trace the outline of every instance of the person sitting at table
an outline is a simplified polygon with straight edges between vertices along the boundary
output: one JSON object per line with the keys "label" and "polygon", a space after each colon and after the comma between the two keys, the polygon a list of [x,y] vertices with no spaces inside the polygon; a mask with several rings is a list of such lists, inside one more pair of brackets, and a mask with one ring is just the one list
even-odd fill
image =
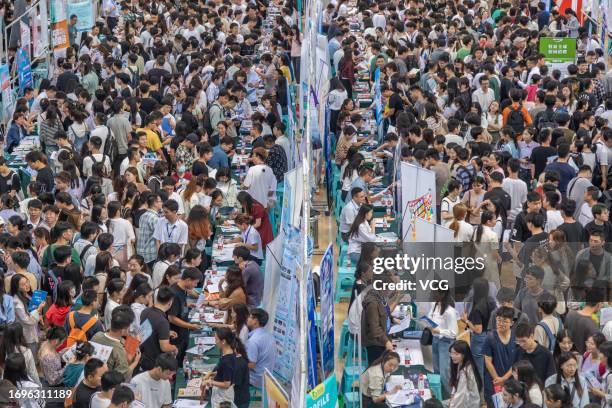
{"label": "person sitting at table", "polygon": [[256,228],[253,227],[253,218],[246,214],[238,214],[235,219],[235,223],[238,229],[241,231],[241,235],[225,242],[229,244],[236,243],[236,247],[245,246],[250,252],[251,258],[260,265],[261,265],[263,258],[263,253],[260,235]]}
{"label": "person sitting at table", "polygon": [[364,203],[360,208],[348,232],[348,239],[349,243],[347,251],[348,256],[352,264],[356,265],[360,257],[362,244],[368,242],[376,242],[375,227],[373,219],[373,207]]}
{"label": "person sitting at table", "polygon": [[252,226],[256,229],[260,236],[261,240],[262,251],[274,238],[268,212],[264,206],[253,198],[247,191],[242,191],[237,195],[237,199],[241,206],[244,213],[245,213],[253,218]]}
{"label": "person sitting at table", "polygon": [[[374,194],[371,194],[369,190],[369,185],[374,179],[374,170],[370,166],[366,165],[362,165],[358,171],[359,177],[353,181],[350,187],[351,192],[354,187],[360,187],[366,194],[366,199],[369,204],[374,200]],[[347,196],[346,202],[348,202],[348,198]]]}
{"label": "person sitting at table", "polygon": [[361,188],[356,187],[351,190],[352,199],[342,210],[340,216],[340,231],[342,239],[344,242],[348,243],[349,239],[349,233],[350,227],[354,221],[359,211],[360,206],[364,203],[366,198],[365,194]]}
{"label": "person sitting at table", "polygon": [[451,393],[449,405],[450,408],[459,407],[475,407],[480,406],[480,392],[482,389],[482,381],[477,369],[468,343],[459,339],[451,345],[450,352],[450,379]]}
{"label": "person sitting at table", "polygon": [[246,247],[236,247],[233,251],[233,259],[235,263],[241,270],[247,291],[248,299],[248,305],[251,307],[258,307],[261,302],[263,296],[264,282],[264,276],[260,270],[260,266],[254,259]]}
{"label": "person sitting at table", "polygon": [[361,397],[363,408],[385,408],[388,406],[386,402],[387,398],[394,394],[401,389],[401,385],[397,385],[390,391],[385,392],[385,386],[388,379],[391,374],[396,371],[400,363],[400,357],[395,351],[385,351],[380,357],[370,364],[366,370],[361,375],[360,379],[361,387]]}
{"label": "person sitting at table", "polygon": [[226,167],[222,167],[217,170],[215,177],[215,179],[217,182],[217,187],[223,194],[223,199],[220,207],[236,207],[238,204],[237,198],[238,192],[238,185],[237,181],[231,178],[231,172],[230,168]]}
{"label": "person sitting at table", "polygon": [[268,313],[264,309],[257,308],[252,310],[247,320],[247,326],[249,330],[248,340],[246,344],[246,349],[248,358],[249,376],[250,385],[261,391],[263,383],[263,376],[266,369],[271,370],[275,365],[277,353],[276,347],[273,347],[275,341],[271,333],[265,328],[269,319]]}
{"label": "person sitting at table", "polygon": [[342,202],[346,201],[350,191],[351,191],[351,186],[355,180],[359,177],[359,170],[364,160],[363,154],[357,152],[356,148],[351,148],[345,161],[340,171],[341,177],[341,198]]}
{"label": "person sitting at table", "polygon": [[218,285],[221,287],[221,282],[225,282],[226,289],[220,292],[220,299],[207,301],[203,304],[222,310],[229,310],[236,304],[248,304],[248,299],[246,287],[243,278],[241,270],[237,266],[233,265],[226,270],[225,276]]}
{"label": "person sitting at table", "polygon": [[15,111],[13,115],[12,121],[9,129],[7,133],[5,150],[10,154],[14,148],[18,146],[22,139],[29,135],[28,128],[28,123],[26,115],[24,112],[19,112]]}

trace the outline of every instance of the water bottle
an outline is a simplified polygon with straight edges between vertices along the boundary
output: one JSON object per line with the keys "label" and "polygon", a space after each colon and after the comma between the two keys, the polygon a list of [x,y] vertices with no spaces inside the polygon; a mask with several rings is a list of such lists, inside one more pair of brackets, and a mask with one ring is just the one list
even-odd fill
{"label": "water bottle", "polygon": [[385,216],[387,215],[383,216],[383,230],[386,231],[387,231],[388,225],[387,220],[387,216]]}
{"label": "water bottle", "polygon": [[213,259],[212,264],[212,269],[211,271],[213,276],[217,274],[217,267],[216,260]]}
{"label": "water bottle", "polygon": [[424,389],[425,385],[424,382],[424,378],[423,374],[419,374],[418,385],[419,394],[422,396],[424,393]]}

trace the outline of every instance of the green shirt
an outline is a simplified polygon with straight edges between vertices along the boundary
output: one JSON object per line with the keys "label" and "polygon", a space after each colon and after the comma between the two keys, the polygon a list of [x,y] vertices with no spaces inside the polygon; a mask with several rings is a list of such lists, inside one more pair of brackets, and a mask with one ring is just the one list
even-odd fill
{"label": "green shirt", "polygon": [[458,50],[457,55],[457,59],[461,60],[462,62],[469,54],[470,56],[470,50],[466,48],[462,48]]}
{"label": "green shirt", "polygon": [[[50,251],[54,250],[59,246],[56,244],[52,244],[47,247],[44,252],[42,261],[41,266],[45,268],[49,268],[54,261],[54,257],[52,256]],[[71,249],[71,262],[76,264],[80,264],[80,255],[73,246]]]}

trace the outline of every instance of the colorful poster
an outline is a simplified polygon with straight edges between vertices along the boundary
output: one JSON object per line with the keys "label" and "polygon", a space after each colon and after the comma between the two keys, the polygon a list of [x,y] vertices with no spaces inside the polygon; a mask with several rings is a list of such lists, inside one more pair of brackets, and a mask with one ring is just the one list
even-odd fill
{"label": "colorful poster", "polygon": [[70,3],[70,1],[67,5],[67,16],[77,15],[77,22],[76,27],[77,31],[82,32],[91,30],[94,24],[94,15],[93,2],[89,1],[82,1],[84,2]]}
{"label": "colorful poster", "polygon": [[419,224],[416,223],[416,218],[420,218],[432,223],[436,223],[436,193],[435,172],[403,162],[401,164],[401,182],[402,224],[402,239],[411,242],[433,242],[422,234],[419,234]]}
{"label": "colorful poster", "polygon": [[377,67],[374,78],[374,83],[375,97],[374,97],[376,112],[375,110],[376,123],[379,124],[382,122],[383,107],[382,100],[380,81],[380,69],[381,68]]}
{"label": "colorful poster", "polygon": [[321,289],[320,298],[320,302],[321,306],[320,311],[321,318],[320,339],[322,359],[323,376],[326,377],[330,375],[334,372],[334,261],[333,244],[330,243],[322,258],[320,266],[320,285]]}
{"label": "colorful poster", "polygon": [[22,47],[17,50],[16,62],[17,60],[17,70],[19,85],[19,93],[23,94],[25,87],[33,87],[33,81],[30,61],[28,57]]}
{"label": "colorful poster", "polygon": [[69,47],[69,41],[67,17],[66,3],[62,0],[51,0],[51,25],[52,23],[51,34],[52,44],[54,52],[57,51],[63,50]]}
{"label": "colorful poster", "polygon": [[30,28],[27,23],[20,21],[21,43],[21,48],[25,51],[28,58],[30,58],[31,38],[31,32]]}
{"label": "colorful poster", "polygon": [[10,73],[8,64],[4,64],[0,66],[0,86],[2,97],[3,118],[5,122],[8,122],[11,118],[14,103],[13,98],[12,89],[10,81]]}
{"label": "colorful poster", "polygon": [[333,374],[307,394],[307,408],[335,408],[338,401],[338,394],[336,378],[335,374]]}
{"label": "colorful poster", "polygon": [[262,406],[266,408],[289,408],[289,400],[288,395],[273,375],[267,369],[264,373],[262,396]]}

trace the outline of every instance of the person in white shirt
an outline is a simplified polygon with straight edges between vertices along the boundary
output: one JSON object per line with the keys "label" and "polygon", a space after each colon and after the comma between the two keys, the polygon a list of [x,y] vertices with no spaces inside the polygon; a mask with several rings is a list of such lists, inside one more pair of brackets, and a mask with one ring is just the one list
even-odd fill
{"label": "person in white shirt", "polygon": [[119,263],[122,268],[127,269],[128,265],[128,260],[134,252],[135,234],[132,224],[126,219],[122,217],[121,212],[122,206],[119,201],[112,201],[107,204],[109,221],[109,233],[114,236],[113,247],[113,253],[114,257]]}
{"label": "person in white shirt", "polygon": [[564,221],[561,213],[558,208],[559,200],[559,195],[555,192],[549,191],[544,194],[543,201],[543,207],[546,211],[546,217],[545,232],[549,233],[554,230],[558,228]]}
{"label": "person in white shirt", "polygon": [[464,203],[459,203],[453,207],[452,214],[453,212],[453,221],[450,223],[449,228],[454,231],[455,241],[460,243],[463,242],[469,242],[473,241],[474,231],[473,226],[466,222],[465,219],[467,215],[467,207]]}
{"label": "person in white shirt", "polygon": [[253,225],[253,218],[246,214],[239,214],[235,219],[235,224],[241,232],[240,236],[226,242],[229,243],[236,243],[236,246],[243,246],[249,249],[251,256],[261,262],[263,259],[263,254],[261,238],[260,234]]}
{"label": "person in white shirt", "polygon": [[140,395],[141,400],[147,408],[156,408],[169,407],[173,401],[170,380],[177,371],[178,365],[176,357],[169,353],[164,353],[159,355],[156,359],[154,368],[148,371],[139,374],[132,378],[131,383],[137,386],[137,395]]}
{"label": "person in white shirt", "polygon": [[509,175],[502,182],[501,188],[506,192],[507,192],[511,199],[511,207],[510,212],[507,219],[514,220],[517,214],[521,212],[523,204],[527,199],[528,188],[525,182],[519,178],[520,162],[518,159],[513,158],[508,161],[508,169]]}
{"label": "person in white shirt", "polygon": [[432,345],[433,363],[434,372],[440,373],[441,378],[443,395],[450,395],[450,389],[447,388],[450,383],[450,367],[449,348],[456,338],[458,331],[458,327],[457,323],[458,319],[457,313],[454,307],[454,302],[448,290],[440,290],[433,293],[435,302],[431,304],[431,309],[426,316],[438,326],[430,328],[433,335]]}
{"label": "person in white shirt", "polygon": [[594,220],[593,214],[591,209],[593,205],[597,204],[599,195],[599,190],[596,186],[591,186],[587,188],[584,194],[584,201],[581,207],[578,215],[577,220],[583,227],[589,223]]}
{"label": "person in white shirt", "polygon": [[156,240],[158,249],[162,243],[172,242],[180,245],[183,251],[188,241],[188,227],[186,223],[178,217],[178,211],[179,207],[177,201],[169,198],[163,205],[164,217],[158,220],[153,236]]}
{"label": "person in white shirt", "polygon": [[276,193],[277,181],[271,168],[265,164],[267,157],[267,151],[263,147],[258,147],[253,150],[252,160],[254,164],[248,171],[243,184],[249,194],[266,208],[269,206],[269,202],[274,199]]}
{"label": "person in white shirt", "polygon": [[352,224],[357,216],[359,209],[365,201],[366,195],[364,191],[359,187],[354,187],[351,191],[352,200],[344,206],[341,212],[340,217],[340,230],[342,237],[343,241],[348,243],[349,239],[349,231]]}
{"label": "person in white shirt", "polygon": [[111,399],[114,389],[122,383],[124,379],[122,374],[121,374],[115,370],[111,370],[104,373],[101,378],[101,389],[97,392],[92,395],[90,404],[90,408],[106,408],[110,405]]}
{"label": "person in white shirt", "polygon": [[373,207],[364,203],[360,208],[349,230],[348,234],[349,242],[347,252],[349,258],[353,265],[357,264],[359,260],[363,243],[372,242],[376,242],[375,228],[373,218]]}
{"label": "person in white shirt", "polygon": [[100,137],[96,136],[92,136],[89,141],[89,145],[91,152],[91,154],[83,159],[83,175],[86,177],[92,177],[92,167],[97,163],[103,163],[103,167],[107,175],[111,173],[111,165],[110,158],[102,153],[102,141]]}
{"label": "person in white shirt", "polygon": [[447,146],[451,143],[455,143],[462,147],[465,147],[466,141],[460,134],[460,129],[461,125],[459,120],[453,118],[448,120],[447,125],[449,133],[445,137],[444,145]]}
{"label": "person in white shirt", "polygon": [[96,136],[100,138],[102,142],[101,146],[100,151],[103,152],[105,148],[106,141],[111,132],[109,128],[105,124],[107,120],[106,116],[102,113],[97,113],[94,117],[94,121],[95,127],[90,134],[90,138]]}
{"label": "person in white shirt", "polygon": [[484,75],[479,78],[480,88],[475,91],[472,95],[472,102],[479,102],[482,111],[488,111],[490,105],[495,99],[495,95],[493,90],[489,88],[489,80],[488,76]]}

